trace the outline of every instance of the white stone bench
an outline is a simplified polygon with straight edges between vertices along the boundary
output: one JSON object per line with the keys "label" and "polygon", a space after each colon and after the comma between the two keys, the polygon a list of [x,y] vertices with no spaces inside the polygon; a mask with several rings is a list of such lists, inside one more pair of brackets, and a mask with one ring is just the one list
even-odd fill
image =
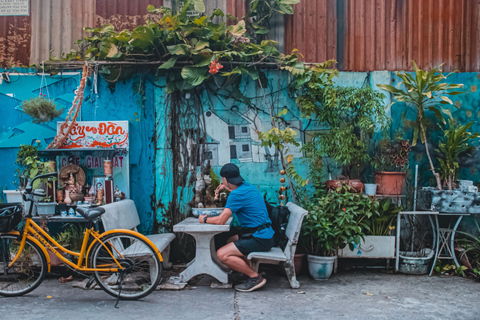
{"label": "white stone bench", "polygon": [[286,234],[288,241],[284,251],[279,247],[273,247],[269,252],[253,252],[248,255],[248,259],[252,261],[253,268],[258,272],[258,268],[261,263],[274,264],[280,264],[284,267],[291,286],[293,288],[299,288],[300,286],[299,282],[297,281],[294,266],[294,256],[298,240],[303,219],[304,216],[308,214],[306,210],[293,203],[289,202],[286,205],[290,211],[290,215],[286,230]]}
{"label": "white stone bench", "polygon": [[[125,229],[136,230],[136,228],[140,223],[138,213],[134,201],[129,199],[124,200],[101,206],[105,209],[105,213],[101,216],[103,225],[105,230],[106,231],[114,229]],[[152,234],[145,237],[152,241],[162,254],[163,262],[163,268],[167,269],[171,268],[171,263],[169,263],[170,243],[175,237],[173,233],[165,233],[161,234]]]}

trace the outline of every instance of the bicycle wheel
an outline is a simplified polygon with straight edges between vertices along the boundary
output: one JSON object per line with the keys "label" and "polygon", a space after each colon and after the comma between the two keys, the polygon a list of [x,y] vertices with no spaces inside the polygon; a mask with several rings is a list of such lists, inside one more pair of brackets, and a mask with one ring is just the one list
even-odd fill
{"label": "bicycle wheel", "polygon": [[21,241],[16,235],[0,234],[0,295],[7,296],[18,296],[23,295],[33,290],[40,285],[44,278],[47,268],[47,261],[41,249],[31,240],[27,239],[24,247],[19,257],[11,267],[8,266],[17,254],[19,250]]}
{"label": "bicycle wheel", "polygon": [[151,246],[139,237],[131,234],[119,232],[105,237],[101,239],[106,247],[99,243],[93,248],[91,264],[93,268],[118,268],[110,253],[111,252],[115,258],[125,269],[115,273],[96,271],[94,273],[95,278],[100,287],[109,294],[115,297],[125,300],[135,300],[146,296],[152,292],[158,285],[160,281],[162,268],[159,257]]}

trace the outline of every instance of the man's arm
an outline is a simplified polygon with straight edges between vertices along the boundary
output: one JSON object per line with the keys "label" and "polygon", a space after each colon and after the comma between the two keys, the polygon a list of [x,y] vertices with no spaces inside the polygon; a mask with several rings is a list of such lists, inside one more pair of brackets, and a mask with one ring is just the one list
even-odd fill
{"label": "man's arm", "polygon": [[[219,216],[213,217],[208,217],[207,219],[207,223],[210,224],[214,224],[221,225],[225,224],[232,215],[232,211],[229,208],[225,208]],[[199,221],[200,223],[204,223],[204,217],[207,215],[199,215]]]}

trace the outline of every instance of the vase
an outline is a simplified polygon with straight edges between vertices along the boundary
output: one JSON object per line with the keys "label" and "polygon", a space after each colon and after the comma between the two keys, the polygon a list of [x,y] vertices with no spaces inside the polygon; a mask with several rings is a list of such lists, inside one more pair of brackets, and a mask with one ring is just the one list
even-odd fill
{"label": "vase", "polygon": [[72,203],[72,201],[69,195],[69,191],[67,190],[65,190],[65,198],[64,202],[68,205]]}
{"label": "vase", "polygon": [[336,256],[330,257],[317,256],[311,255],[307,255],[308,264],[310,276],[315,280],[319,280],[321,281],[328,280],[331,275],[333,271],[334,263],[336,259]]}
{"label": "vase", "polygon": [[378,186],[376,191],[380,194],[389,195],[402,195],[405,181],[406,172],[375,172],[375,182]]}

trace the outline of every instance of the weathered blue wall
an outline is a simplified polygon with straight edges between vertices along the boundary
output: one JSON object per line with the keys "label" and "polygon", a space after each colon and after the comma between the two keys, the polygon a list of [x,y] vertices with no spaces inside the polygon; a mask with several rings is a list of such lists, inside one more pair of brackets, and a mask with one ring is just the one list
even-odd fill
{"label": "weathered blue wall", "polygon": [[[172,159],[171,152],[165,138],[170,134],[166,125],[167,114],[164,78],[155,80],[150,76],[143,74],[137,74],[125,82],[116,83],[112,92],[105,80],[98,78],[98,96],[93,91],[92,77],[89,81],[85,93],[85,100],[82,107],[81,120],[130,120],[130,130],[131,197],[136,203],[141,219],[141,231],[147,233],[153,229],[154,213],[160,223],[172,197],[172,184],[171,169],[177,159]],[[265,123],[269,118],[265,108],[273,103],[278,111],[286,106],[290,111],[284,118],[301,126],[305,126],[305,122],[300,121],[293,97],[289,97],[285,88],[288,81],[288,76],[277,71],[268,71],[269,85],[265,92],[278,92],[273,96],[269,96],[265,101],[261,87],[251,82],[242,84],[242,91],[246,97],[252,97],[252,105],[260,110],[255,118],[251,108],[244,104],[222,96],[220,91],[217,95],[203,93],[202,100],[204,112],[212,111],[214,115],[207,118],[211,125],[207,125],[212,151],[218,161],[213,167],[217,175],[221,166],[230,160],[230,150],[223,147],[228,141],[220,131],[232,126],[242,126],[246,118],[250,120],[252,130],[264,130],[269,129]],[[23,99],[38,95],[42,80],[40,76],[29,77],[29,80],[17,80],[11,75],[11,83],[0,83],[0,105],[3,115],[0,119],[0,145],[12,128],[31,122],[29,118],[16,108]],[[231,160],[238,164],[245,179],[255,185],[273,201],[280,184],[278,171],[268,167],[273,163],[265,160],[265,151],[254,138],[253,131],[249,131],[249,135],[233,141],[241,146],[245,141],[250,147],[250,153],[243,155],[244,160]],[[476,73],[463,73],[452,76],[449,80],[455,83],[464,83],[469,93],[452,98],[462,108],[453,114],[460,122],[477,121],[480,114],[480,97],[476,89],[480,84],[480,75]],[[68,109],[79,81],[79,76],[47,77],[43,81],[48,81],[49,96],[65,104]],[[399,80],[392,72],[352,73],[340,72],[337,84],[357,86],[394,82]],[[0,165],[2,169],[0,176],[0,187],[13,188],[13,183],[17,148],[0,148]],[[417,162],[421,168],[421,185],[432,185],[427,167],[423,146],[414,147],[411,157],[411,169]],[[460,178],[480,181],[478,157],[466,159]],[[392,132],[401,125],[400,117],[406,106],[399,104],[394,104],[390,111],[392,118]],[[185,190],[182,196],[183,210],[188,210],[186,203],[190,201],[193,195],[191,190]],[[432,121],[428,130],[432,133],[432,142],[438,141],[438,131]],[[298,157],[293,160],[302,175],[306,176],[306,170]],[[407,138],[412,136],[408,121],[404,127]],[[31,143],[32,134],[37,134],[34,132],[24,137],[24,143]],[[55,132],[52,124],[42,128]],[[480,124],[476,123],[472,129],[480,131]],[[9,97],[6,93],[17,93],[15,98]],[[413,119],[414,113],[408,113],[409,119]],[[386,105],[391,101],[389,96],[385,100]],[[296,148],[292,153],[299,154]]]}
{"label": "weathered blue wall", "polygon": [[[130,157],[131,197],[136,203],[141,221],[139,228],[142,232],[148,233],[151,229],[153,217],[151,198],[153,188],[153,152],[154,148],[151,142],[155,125],[155,117],[153,105],[153,87],[143,74],[138,74],[127,81],[117,83],[112,90],[108,87],[108,83],[99,77],[98,84],[98,95],[93,92],[93,77],[88,81],[79,120],[86,121],[101,120],[130,120]],[[15,148],[0,148],[0,165],[2,169],[0,176],[0,186],[4,189],[13,189],[16,153],[20,144],[30,144],[36,140],[41,128],[49,132],[51,137],[55,137],[57,119],[46,125],[35,125],[31,123],[31,118],[16,108],[20,105],[21,101],[38,95],[40,90],[65,107],[64,118],[74,98],[73,94],[79,83],[80,75],[45,77],[30,75],[10,75],[11,83],[0,83],[0,103],[2,114],[0,121],[0,145],[8,143],[16,133],[25,135],[18,140]],[[50,140],[40,139],[44,149]],[[19,131],[18,126],[27,130],[28,134]],[[15,97],[8,96],[9,93],[14,93]]]}

